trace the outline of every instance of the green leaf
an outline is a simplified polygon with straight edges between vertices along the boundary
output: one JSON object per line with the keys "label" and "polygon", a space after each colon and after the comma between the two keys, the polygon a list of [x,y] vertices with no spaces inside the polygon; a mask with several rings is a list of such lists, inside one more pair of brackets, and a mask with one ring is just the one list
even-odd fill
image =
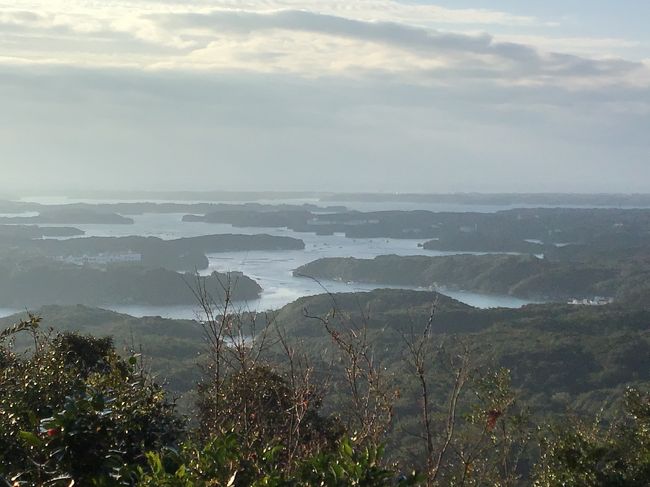
{"label": "green leaf", "polygon": [[41,439],[35,434],[31,432],[27,431],[20,431],[19,435],[25,442],[32,446],[37,447],[41,447],[43,444],[43,440]]}

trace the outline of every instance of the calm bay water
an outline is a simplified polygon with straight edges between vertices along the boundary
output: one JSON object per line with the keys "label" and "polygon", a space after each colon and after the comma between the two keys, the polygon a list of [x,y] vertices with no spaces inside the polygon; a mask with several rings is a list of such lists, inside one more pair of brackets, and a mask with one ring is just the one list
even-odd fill
{"label": "calm bay water", "polygon": [[[235,227],[231,225],[181,221],[183,214],[144,214],[132,216],[134,225],[73,225],[84,231],[86,236],[98,236],[113,237],[137,235],[171,239],[212,234],[259,234],[264,233],[302,239],[305,243],[305,250],[273,251],[243,251],[208,254],[209,266],[202,274],[207,274],[213,271],[241,271],[258,282],[264,290],[260,298],[249,302],[236,304],[242,309],[260,311],[279,308],[301,297],[329,292],[349,292],[368,291],[380,288],[397,288],[422,289],[413,287],[331,281],[318,281],[305,277],[293,277],[293,269],[317,259],[327,257],[344,257],[373,258],[380,255],[451,255],[459,252],[428,251],[417,246],[425,240],[375,238],[371,239],[350,239],[342,235],[320,236],[281,228]],[[135,316],[148,316],[155,315],[172,318],[194,319],[200,316],[197,306],[161,306],[105,306],[113,310]],[[438,290],[445,294],[466,303],[480,308],[499,307],[518,307],[531,302],[507,296],[495,296],[462,291]],[[460,205],[409,205],[403,208],[399,204],[372,204],[349,205],[363,210],[380,209],[429,209],[436,211],[495,211],[505,207],[471,207]],[[290,200],[285,203],[318,203],[312,200]],[[0,316],[10,314],[13,310],[0,309]]]}
{"label": "calm bay water", "polygon": [[[305,277],[293,277],[293,270],[304,264],[323,257],[343,257],[372,258],[385,254],[408,255],[450,255],[458,252],[427,251],[417,246],[424,240],[374,238],[370,239],[351,239],[341,235],[320,236],[306,233],[299,233],[286,229],[250,227],[236,227],[226,224],[214,224],[198,222],[181,222],[182,214],[144,214],[133,216],[134,225],[75,225],[86,232],[86,236],[127,236],[132,235],[153,236],[166,239],[225,233],[254,234],[264,233],[298,238],[305,242],[305,250],[271,251],[243,251],[208,254],[210,264],[208,269],[201,272],[205,275],[215,271],[241,271],[258,282],[264,290],[259,299],[244,303],[236,303],[241,309],[260,311],[279,308],[301,297],[329,292],[347,292],[368,291],[379,288],[406,288],[402,286],[326,281],[317,282]],[[118,306],[108,308],[135,316],[159,315],[164,317],[193,319],[197,317],[197,306]],[[468,292],[440,290],[445,294],[468,304],[482,308],[495,307],[519,307],[530,302],[507,296],[494,296]]]}

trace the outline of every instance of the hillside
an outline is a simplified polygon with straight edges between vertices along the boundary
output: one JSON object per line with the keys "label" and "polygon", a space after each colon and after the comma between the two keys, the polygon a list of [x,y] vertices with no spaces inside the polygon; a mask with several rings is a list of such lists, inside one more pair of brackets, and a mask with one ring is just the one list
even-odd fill
{"label": "hillside", "polygon": [[[568,406],[593,411],[601,407],[603,399],[616,397],[625,385],[650,385],[650,311],[613,305],[598,307],[550,304],[526,306],[520,309],[476,309],[434,292],[395,290],[379,290],[367,293],[348,293],[301,298],[267,317],[282,327],[292,342],[308,353],[312,360],[326,367],[333,349],[330,337],[318,319],[329,315],[336,328],[367,327],[376,358],[394,375],[401,388],[411,388],[403,379],[405,346],[401,332],[423,327],[435,305],[431,339],[435,342],[443,342],[452,349],[465,341],[473,344],[477,361],[506,367],[512,371],[513,383],[537,415],[562,413]],[[183,392],[191,388],[198,353],[203,350],[202,334],[198,322],[155,318],[135,318],[117,313],[80,306],[65,307],[49,306],[38,311],[47,326],[97,335],[113,335],[118,345],[142,346],[156,373],[168,379],[172,390]],[[0,329],[15,321],[17,315],[0,320]],[[401,404],[406,415],[413,414],[412,405]],[[257,316],[258,327],[263,323],[265,317]]]}
{"label": "hillside", "polygon": [[[504,367],[510,370],[513,386],[534,417],[561,416],[568,410],[595,413],[604,405],[613,409],[626,386],[650,387],[650,311],[613,305],[598,307],[550,304],[526,306],[520,309],[494,309],[482,310],[463,305],[431,292],[379,290],[374,292],[304,298],[284,307],[275,317],[293,340],[307,350],[312,358],[325,364],[332,359],[332,342],[321,321],[307,316],[324,317],[335,308],[337,313],[329,314],[331,326],[338,330],[367,326],[369,339],[376,359],[394,378],[403,398],[397,405],[398,414],[405,423],[410,423],[419,410],[412,400],[416,393],[412,369],[405,363],[406,349],[403,334],[423,328],[429,319],[433,303],[437,303],[433,317],[431,342],[445,347],[449,354],[460,353],[465,345],[471,346],[474,363],[496,368]],[[430,370],[433,394],[442,403],[448,395],[448,369],[442,364],[431,364]],[[398,435],[398,444],[406,440]]]}
{"label": "hillside", "polygon": [[[453,370],[445,357],[459,357],[470,350],[472,387],[478,387],[488,371],[505,367],[509,372],[518,407],[525,410],[531,424],[562,420],[567,414],[592,416],[601,412],[606,419],[616,415],[627,387],[650,389],[650,311],[613,305],[597,307],[562,305],[531,305],[518,309],[476,309],[434,292],[385,290],[371,292],[322,295],[300,299],[265,318],[279,326],[290,344],[313,365],[313,380],[324,388],[325,395],[317,400],[323,415],[336,418],[351,407],[345,379],[346,362],[335,343],[335,337],[344,336],[356,343],[367,343],[372,363],[381,373],[386,387],[397,392],[392,400],[394,420],[385,438],[387,459],[409,463],[422,454],[422,445],[405,432],[419,429],[420,390],[408,356],[405,338],[413,331],[417,334],[431,318],[432,327],[426,341],[434,352],[425,370],[432,410],[437,412],[435,423],[440,429],[453,381]],[[144,363],[167,389],[182,398],[179,404],[183,411],[194,412],[196,407],[192,403],[206,350],[200,323],[193,321],[169,320],[156,317],[136,318],[95,308],[49,306],[37,311],[44,319],[44,326],[98,336],[112,335],[119,352],[127,357],[134,351],[142,353]],[[272,327],[263,361],[280,368],[287,366]],[[472,394],[467,393],[458,406],[463,415],[469,412]],[[531,451],[524,456],[523,473],[529,475],[528,467],[537,454]],[[16,321],[19,315],[0,320],[0,330]],[[18,346],[29,346],[29,335]],[[255,316],[259,328],[265,317]],[[245,324],[251,316],[244,315]]]}
{"label": "hillside", "polygon": [[316,260],[295,270],[293,274],[325,279],[384,284],[450,288],[492,294],[504,294],[536,300],[568,300],[574,298],[592,298],[596,296],[612,297],[624,302],[633,301],[638,305],[647,291],[645,283],[650,270],[643,261],[609,263],[587,262],[559,262],[528,255],[503,255],[493,254],[479,255],[461,254],[446,256],[403,256],[389,255],[368,259],[346,258],[329,258]]}

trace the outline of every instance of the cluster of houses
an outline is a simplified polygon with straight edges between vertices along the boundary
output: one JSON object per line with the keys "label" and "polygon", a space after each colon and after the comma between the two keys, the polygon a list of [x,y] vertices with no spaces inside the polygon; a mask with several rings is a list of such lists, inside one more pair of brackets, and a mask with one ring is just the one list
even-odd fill
{"label": "cluster of houses", "polygon": [[136,263],[141,262],[143,256],[139,253],[131,252],[123,252],[121,253],[101,253],[93,255],[89,255],[85,254],[80,256],[67,256],[59,257],[57,260],[67,263],[78,265],[97,265],[102,266],[119,263]]}
{"label": "cluster of houses", "polygon": [[597,296],[590,299],[589,298],[581,299],[573,299],[567,302],[568,304],[575,305],[579,305],[600,306],[605,305],[613,303],[614,299],[613,298],[609,298]]}

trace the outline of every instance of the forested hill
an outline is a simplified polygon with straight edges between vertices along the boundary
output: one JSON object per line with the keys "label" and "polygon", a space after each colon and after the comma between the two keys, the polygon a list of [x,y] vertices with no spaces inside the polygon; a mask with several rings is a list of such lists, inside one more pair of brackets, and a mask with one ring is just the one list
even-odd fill
{"label": "forested hill", "polygon": [[403,256],[389,255],[368,259],[346,258],[324,258],[307,264],[295,270],[293,274],[323,279],[385,284],[430,287],[445,287],[491,294],[506,294],[536,300],[569,300],[573,298],[592,298],[596,296],[610,297],[622,302],[637,306],[644,306],[644,296],[650,295],[649,282],[650,266],[646,260],[640,259],[617,261],[566,262],[548,260],[530,255],[507,255],[491,254],[481,255],[461,254],[445,256]]}
{"label": "forested hill", "polygon": [[[604,399],[617,397],[627,384],[650,384],[650,311],[614,305],[596,307],[552,304],[526,306],[520,309],[477,309],[436,293],[404,290],[377,290],[369,293],[328,294],[302,298],[267,316],[285,330],[292,343],[307,351],[312,360],[321,361],[325,350],[331,350],[331,339],[319,318],[328,318],[336,326],[367,327],[377,359],[395,374],[403,374],[405,349],[402,333],[413,327],[418,330],[428,321],[433,309],[432,338],[453,348],[460,341],[472,343],[476,349],[477,359],[510,368],[515,385],[538,414],[561,413],[569,406],[592,410],[600,408]],[[113,335],[120,346],[140,347],[151,360],[154,370],[160,377],[167,378],[172,389],[179,392],[189,390],[196,375],[197,356],[205,350],[200,323],[159,318],[137,318],[82,306],[62,307],[58,306],[39,309],[45,323],[58,329],[75,330],[96,335]],[[0,328],[14,322],[18,316],[0,319]],[[266,318],[257,315],[258,330]]]}
{"label": "forested hill", "polygon": [[[283,425],[271,433],[288,431],[285,414],[309,403],[314,409],[306,414],[305,436],[300,439],[309,443],[313,431],[340,442],[343,458],[328,456],[288,475],[322,472],[344,475],[378,465],[412,465],[423,471],[425,446],[408,432],[422,431],[422,392],[420,378],[425,381],[435,447],[443,446],[451,398],[458,397],[453,448],[479,448],[486,459],[480,470],[500,464],[502,446],[509,459],[520,456],[519,445],[526,445],[517,468],[518,487],[539,474],[531,466],[543,467],[539,451],[549,452],[560,466],[549,469],[551,477],[557,469],[599,471],[602,457],[622,459],[615,471],[618,478],[637,478],[637,469],[628,475],[629,465],[647,472],[637,454],[647,451],[645,420],[648,411],[641,392],[650,389],[650,311],[620,306],[529,305],[520,309],[476,309],[434,292],[378,290],[366,293],[328,294],[300,299],[269,315],[230,315],[225,323],[243,338],[222,351],[237,369],[223,382],[214,387],[211,369],[196,364],[210,364],[216,349],[209,349],[201,322],[169,320],[158,317],[136,318],[95,308],[48,306],[37,311],[44,319],[40,333],[31,327],[33,318],[5,331],[22,316],[0,319],[0,365],[5,393],[0,399],[9,416],[0,414],[5,432],[0,458],[21,459],[23,468],[34,474],[30,457],[35,452],[54,464],[61,440],[77,448],[66,464],[77,465],[91,457],[97,466],[108,469],[116,452],[137,452],[132,464],[143,467],[144,450],[161,448],[161,453],[145,457],[156,462],[145,467],[165,481],[137,485],[167,485],[180,474],[196,476],[207,471],[195,459],[214,459],[212,466],[253,465],[283,473],[284,458],[263,456],[272,449],[284,453],[287,439],[283,436],[257,436],[271,425]],[[161,426],[160,419],[139,421],[166,397],[155,383],[163,383],[169,392],[182,395],[176,406],[201,422],[196,433]],[[579,421],[552,435],[543,424],[578,417],[620,419],[624,400],[632,421],[613,438],[599,428],[583,438]],[[355,421],[370,411],[382,427],[379,439],[364,443],[361,457],[355,453],[357,434],[346,440],[345,432],[356,432]],[[151,430],[170,437],[164,443],[134,444],[133,450],[114,448],[114,444],[130,443],[131,433]],[[425,342],[427,359],[420,376],[409,347]],[[113,338],[114,342],[46,332],[47,327]],[[249,457],[236,457],[240,445],[246,453],[251,444],[240,438],[264,441]],[[303,385],[293,366],[308,374],[304,396],[298,394]],[[394,485],[394,466],[383,483],[369,482],[365,485]],[[589,463],[579,468],[566,459],[565,452]],[[244,334],[254,319],[257,325],[256,341]],[[457,471],[453,457],[447,455],[446,476]],[[192,441],[175,451],[176,439],[188,434]],[[377,440],[386,446],[384,461],[380,451],[368,450]],[[453,397],[453,392],[461,372],[465,389]],[[311,481],[297,485],[349,485],[339,483]],[[120,363],[112,350],[112,342],[126,360]],[[252,436],[236,436],[248,431],[253,421],[257,429]],[[139,397],[148,384],[155,396]],[[37,353],[22,353],[36,342]],[[78,479],[89,472],[83,469],[75,471]],[[351,377],[360,388],[351,388],[347,378]],[[0,461],[0,477],[13,469],[6,470]],[[79,449],[80,438],[91,446]],[[333,457],[332,469],[322,462]],[[111,399],[116,393],[128,399]]]}

